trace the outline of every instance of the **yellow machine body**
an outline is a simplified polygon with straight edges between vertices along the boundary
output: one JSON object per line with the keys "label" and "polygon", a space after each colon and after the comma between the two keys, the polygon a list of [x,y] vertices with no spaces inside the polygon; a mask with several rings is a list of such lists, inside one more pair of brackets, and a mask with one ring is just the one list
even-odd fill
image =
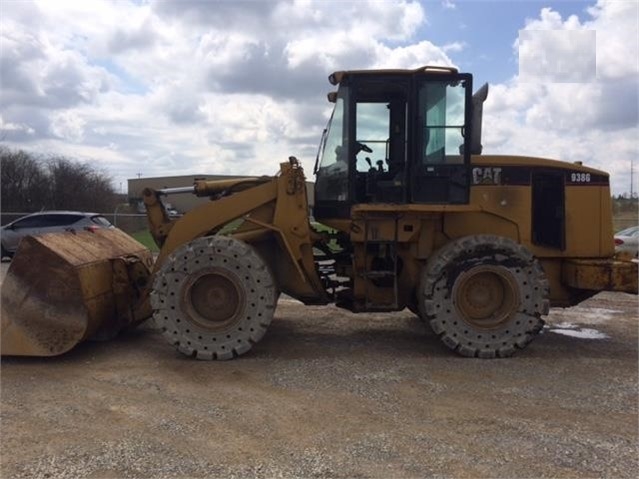
{"label": "yellow machine body", "polygon": [[[149,294],[153,275],[177,248],[197,238],[218,234],[227,224],[239,222],[229,235],[253,246],[267,263],[279,290],[307,304],[325,304],[333,300],[318,272],[313,248],[330,242],[325,233],[315,231],[309,219],[304,173],[297,162],[282,163],[281,175],[271,178],[264,178],[237,192],[202,205],[178,219],[169,219],[157,192],[148,191],[145,199],[150,228],[162,248],[155,262],[148,250],[118,229],[54,234],[26,238],[21,244],[2,285],[2,355],[50,356],[62,354],[86,339],[109,339],[123,328],[136,324],[152,315]],[[548,278],[551,305],[568,307],[602,290],[637,292],[637,263],[613,260],[612,221],[608,187],[581,187],[566,191],[566,211],[581,211],[586,204],[588,213],[568,216],[566,237],[570,239],[563,251],[535,246],[531,241],[530,186],[477,185],[471,188],[471,201],[466,205],[418,205],[370,204],[353,206],[351,220],[325,220],[326,225],[347,235],[352,245],[352,261],[339,266],[338,276],[351,278],[353,291],[353,310],[417,309],[414,300],[422,269],[433,253],[455,238],[487,234],[509,238],[528,247],[540,261]],[[366,244],[381,241],[395,241],[404,266],[398,277],[397,290],[379,284],[361,274],[370,268],[376,256]],[[475,159],[475,165],[502,163],[537,164],[547,165],[549,160],[488,156]],[[210,192],[242,183],[238,181],[221,185],[211,182],[208,186]],[[204,185],[199,185],[201,194],[207,195]]]}
{"label": "yellow machine body", "polygon": [[251,244],[267,261],[280,291],[309,303],[328,303],[326,292],[316,272],[312,245],[322,237],[311,229],[304,171],[297,161],[281,163],[281,173],[277,176],[258,179],[246,179],[200,182],[195,186],[198,196],[209,196],[230,189],[236,192],[197,207],[179,219],[171,220],[166,214],[158,192],[148,190],[144,198],[151,233],[162,248],[155,264],[155,272],[159,269],[168,257],[179,247],[197,238],[220,233],[223,227],[233,222],[238,223],[235,228],[227,233],[234,238]]}
{"label": "yellow machine body", "polygon": [[[375,256],[366,245],[372,242],[397,242],[403,269],[398,279],[399,307],[411,305],[423,267],[432,254],[453,240],[467,236],[490,235],[508,238],[526,247],[542,263],[550,285],[550,301],[552,305],[566,307],[576,304],[592,294],[603,290],[637,292],[637,264],[629,261],[613,261],[614,249],[610,192],[608,185],[591,185],[565,186],[565,244],[563,249],[540,246],[533,241],[532,216],[533,207],[531,185],[479,184],[470,186],[470,201],[463,205],[384,204],[380,203],[354,205],[349,219],[321,219],[324,223],[349,235],[354,251],[354,260],[351,268],[342,273],[354,278],[354,297],[362,304],[366,296],[372,296],[372,303],[384,304],[393,293],[387,288],[379,288],[370,280],[358,280],[370,266]],[[472,168],[482,171],[489,167],[538,168],[564,170],[573,173],[607,176],[604,172],[579,165],[538,158],[482,155],[472,157]]]}
{"label": "yellow machine body", "polygon": [[[148,250],[118,230],[56,234],[24,239],[13,261],[2,288],[2,354],[44,356],[62,354],[85,339],[104,339],[153,315],[167,340],[185,354],[202,359],[229,359],[245,353],[262,338],[272,317],[281,292],[308,304],[334,304],[355,312],[412,310],[420,316],[450,348],[465,356],[492,358],[509,356],[526,345],[540,331],[550,306],[571,306],[603,290],[637,293],[637,264],[614,256],[611,202],[608,173],[581,165],[531,157],[482,155],[479,139],[481,104],[488,92],[485,86],[471,98],[472,76],[447,68],[409,70],[339,72],[329,78],[341,90],[328,96],[340,108],[350,100],[348,87],[362,96],[362,108],[383,105],[375,111],[390,115],[388,137],[377,141],[386,160],[361,162],[360,153],[374,150],[346,133],[359,121],[352,110],[332,137],[338,117],[332,118],[318,158],[314,222],[310,216],[304,173],[298,161],[292,156],[276,176],[200,182],[185,188],[143,191],[150,232],[161,250],[154,263]],[[465,105],[480,121],[446,128],[437,123],[423,141],[410,136],[412,122],[423,122],[408,103],[406,90],[424,83],[424,109],[432,97],[441,102],[456,95],[432,91],[465,88]],[[161,200],[164,195],[187,191],[211,199],[177,219],[170,218]],[[437,163],[418,164],[418,159],[444,151],[444,139],[434,151],[427,142],[445,129],[458,135],[461,146]]]}

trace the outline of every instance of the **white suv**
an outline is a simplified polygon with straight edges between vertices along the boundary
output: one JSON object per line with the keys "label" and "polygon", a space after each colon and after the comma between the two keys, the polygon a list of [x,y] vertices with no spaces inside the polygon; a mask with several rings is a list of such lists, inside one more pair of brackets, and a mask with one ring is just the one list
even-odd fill
{"label": "white suv", "polygon": [[44,211],[25,216],[3,227],[2,226],[0,239],[2,257],[11,257],[15,252],[21,239],[28,235],[33,235],[82,229],[91,230],[103,228],[113,228],[113,226],[105,217],[95,213],[91,213],[70,211]]}

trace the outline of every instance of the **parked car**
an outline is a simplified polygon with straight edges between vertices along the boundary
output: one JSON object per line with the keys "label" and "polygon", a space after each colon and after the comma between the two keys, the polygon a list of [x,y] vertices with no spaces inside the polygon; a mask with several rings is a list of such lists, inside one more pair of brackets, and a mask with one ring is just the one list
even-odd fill
{"label": "parked car", "polygon": [[2,258],[13,256],[18,247],[20,241],[24,236],[83,229],[92,230],[103,228],[113,228],[113,226],[104,216],[94,213],[67,211],[45,211],[24,216],[1,228],[0,233],[1,254]]}
{"label": "parked car", "polygon": [[631,254],[635,258],[639,257],[639,226],[633,226],[616,233],[614,237],[615,247],[615,251],[618,253],[622,252]]}

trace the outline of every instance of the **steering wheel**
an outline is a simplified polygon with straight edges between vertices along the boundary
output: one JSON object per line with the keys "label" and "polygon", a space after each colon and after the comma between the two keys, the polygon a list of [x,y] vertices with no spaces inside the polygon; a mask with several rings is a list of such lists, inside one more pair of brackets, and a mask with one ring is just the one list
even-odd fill
{"label": "steering wheel", "polygon": [[356,151],[357,149],[356,154],[362,151],[369,153],[372,153],[373,151],[370,147],[365,144],[356,141],[355,143]]}

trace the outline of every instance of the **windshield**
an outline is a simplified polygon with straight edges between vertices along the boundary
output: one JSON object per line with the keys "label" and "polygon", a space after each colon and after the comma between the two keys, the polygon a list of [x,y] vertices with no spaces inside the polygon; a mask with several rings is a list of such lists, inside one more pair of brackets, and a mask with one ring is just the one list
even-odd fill
{"label": "windshield", "polygon": [[348,126],[345,120],[348,115],[348,89],[341,86],[336,100],[335,107],[328,125],[323,147],[320,153],[320,158],[316,181],[316,196],[318,200],[341,201],[346,201],[348,192]]}

